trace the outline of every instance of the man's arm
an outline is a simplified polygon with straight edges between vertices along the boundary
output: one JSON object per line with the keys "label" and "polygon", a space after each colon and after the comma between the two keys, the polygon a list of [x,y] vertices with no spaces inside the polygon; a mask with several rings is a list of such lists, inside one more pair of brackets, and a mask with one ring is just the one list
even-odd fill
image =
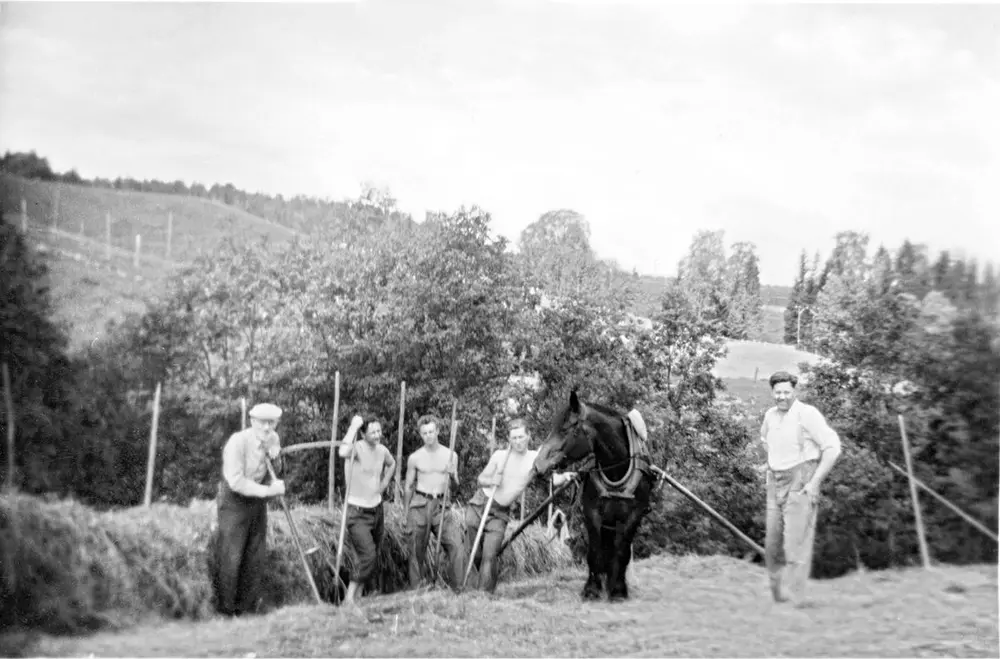
{"label": "man's arm", "polygon": [[407,458],[407,470],[404,487],[403,496],[404,518],[407,517],[412,497],[415,492],[416,474],[417,468],[414,453]]}
{"label": "man's arm", "polygon": [[457,452],[452,451],[449,461],[449,473],[451,478],[455,485],[459,485]]}
{"label": "man's arm", "polygon": [[833,467],[841,453],[841,443],[838,435],[828,424],[820,412],[814,408],[803,411],[805,412],[799,417],[803,427],[816,442],[821,451],[820,462],[812,478],[803,489],[810,492],[813,496],[818,495],[822,483]]}
{"label": "man's arm", "polygon": [[342,444],[337,451],[340,457],[345,459],[350,457],[353,446],[358,431],[363,423],[363,419],[359,416],[354,416],[349,427]]}
{"label": "man's arm", "polygon": [[235,439],[235,435],[227,441],[223,451],[223,475],[230,488],[235,492],[249,497],[264,498],[271,496],[272,491],[271,487],[262,485],[247,477],[244,472],[244,445],[242,439]]}
{"label": "man's arm", "polygon": [[480,487],[486,488],[499,485],[503,476],[497,474],[499,466],[498,456],[500,455],[500,451],[495,451],[491,457],[488,463],[481,472],[478,477],[477,481]]}
{"label": "man's arm", "polygon": [[396,463],[390,452],[385,446],[380,447],[384,450],[385,459],[383,465],[382,475],[380,485],[380,492],[384,493],[391,483],[395,472]]}

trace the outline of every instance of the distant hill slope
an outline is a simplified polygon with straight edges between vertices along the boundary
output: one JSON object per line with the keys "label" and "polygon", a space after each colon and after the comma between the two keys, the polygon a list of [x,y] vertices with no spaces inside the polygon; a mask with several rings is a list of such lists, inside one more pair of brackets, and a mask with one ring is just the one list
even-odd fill
{"label": "distant hill slope", "polygon": [[[210,253],[227,235],[250,240],[262,236],[283,243],[299,235],[293,230],[237,209],[190,196],[117,190],[31,180],[0,173],[0,205],[6,220],[21,226],[21,199],[26,205],[28,234],[38,249],[50,257],[51,285],[58,319],[69,324],[71,344],[75,349],[104,335],[108,320],[121,320],[128,312],[142,312],[149,297],[162,289],[163,282],[176,267],[203,253]],[[141,236],[139,265],[133,263],[137,233]],[[111,215],[110,250],[107,243],[107,214]],[[167,251],[168,217],[172,228],[169,255]]]}

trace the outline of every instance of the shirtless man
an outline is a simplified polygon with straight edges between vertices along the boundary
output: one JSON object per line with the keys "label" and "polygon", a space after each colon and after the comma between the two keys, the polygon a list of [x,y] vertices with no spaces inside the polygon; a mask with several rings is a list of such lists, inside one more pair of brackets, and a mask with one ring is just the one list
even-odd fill
{"label": "shirtless man", "polygon": [[[521,418],[511,420],[509,427],[509,447],[494,452],[478,479],[479,488],[467,505],[465,515],[465,530],[466,550],[470,555],[490,494],[494,496],[482,537],[476,549],[476,555],[467,557],[473,560],[480,558],[478,569],[478,587],[488,592],[495,591],[499,574],[498,551],[504,540],[507,525],[510,519],[511,506],[530,483],[534,475],[532,469],[538,450],[528,450],[530,437],[525,420]],[[577,475],[573,472],[553,473],[553,484],[558,486]],[[476,577],[470,574],[469,586],[476,587]],[[464,580],[465,565],[461,565]]]}
{"label": "shirtless man", "polygon": [[462,530],[456,525],[447,523],[443,499],[448,476],[458,485],[457,464],[457,454],[439,443],[439,422],[433,415],[424,415],[418,421],[418,427],[424,446],[408,456],[403,498],[406,531],[410,546],[408,567],[410,587],[415,588],[428,576],[427,548],[432,530],[441,536],[441,544],[445,550],[448,565],[453,567],[450,577],[452,588],[460,588],[463,575],[459,573],[463,548]]}

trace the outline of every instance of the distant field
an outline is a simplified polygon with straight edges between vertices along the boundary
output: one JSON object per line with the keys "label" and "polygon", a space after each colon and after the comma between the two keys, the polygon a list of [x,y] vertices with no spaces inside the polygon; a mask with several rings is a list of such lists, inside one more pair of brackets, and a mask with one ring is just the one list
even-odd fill
{"label": "distant field", "polygon": [[[7,220],[21,226],[21,199],[26,204],[28,235],[38,249],[49,257],[51,288],[56,308],[56,318],[70,327],[71,348],[78,348],[103,336],[108,320],[121,320],[127,313],[143,311],[150,296],[162,290],[164,281],[179,265],[213,249],[227,236],[251,239],[262,236],[281,242],[295,238],[295,231],[236,209],[194,197],[104,189],[29,180],[0,173],[0,205]],[[133,263],[137,233],[141,236],[139,266]],[[169,257],[167,251],[167,225],[172,214],[172,232]],[[106,215],[111,214],[110,250],[108,250]]]}
{"label": "distant field", "polygon": [[817,355],[797,350],[793,346],[749,341],[729,341],[728,346],[728,355],[718,362],[712,374],[724,379],[755,378],[766,380],[774,371],[785,370],[798,374],[800,371],[799,366],[800,362],[815,363],[821,358]]}

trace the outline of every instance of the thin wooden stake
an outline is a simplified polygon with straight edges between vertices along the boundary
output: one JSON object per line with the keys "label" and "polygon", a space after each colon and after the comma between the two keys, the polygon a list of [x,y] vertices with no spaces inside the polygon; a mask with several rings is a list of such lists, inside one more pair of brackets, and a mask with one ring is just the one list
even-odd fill
{"label": "thin wooden stake", "polygon": [[245,430],[247,426],[247,402],[245,397],[240,397],[241,409],[241,430]]}
{"label": "thin wooden stake", "polygon": [[166,245],[166,259],[170,261],[172,249],[172,232],[173,216],[171,211],[168,214],[167,226]]}
{"label": "thin wooden stake", "polygon": [[[964,520],[978,530],[989,537],[996,542],[1000,542],[997,535],[981,523],[936,492],[916,477],[913,478],[916,485],[961,517]],[[907,476],[907,472],[891,461],[888,463],[890,467],[902,475]]]}
{"label": "thin wooden stake", "polygon": [[140,264],[141,237],[140,234],[136,234],[135,239],[135,246],[133,262],[134,267],[138,268]]}
{"label": "thin wooden stake", "polygon": [[402,501],[402,483],[401,479],[402,473],[402,462],[404,431],[405,409],[406,382],[402,381],[401,386],[398,428],[398,435],[396,451],[396,461],[395,488],[397,501]]}
{"label": "thin wooden stake", "polygon": [[[441,519],[435,539],[435,547],[431,558],[434,574],[434,581],[437,581],[438,572],[437,568],[441,543],[441,536],[443,535],[449,501],[451,478],[450,469],[446,477],[446,481],[441,506]],[[448,464],[450,468],[451,458],[454,452],[457,434],[457,399],[453,403],[451,426],[451,433],[449,445],[449,455]],[[457,455],[456,457],[456,469],[457,467]]]}
{"label": "thin wooden stake", "polygon": [[28,221],[27,206],[26,201],[23,197],[21,200],[21,228],[23,234],[27,234],[28,228]]}
{"label": "thin wooden stake", "polygon": [[915,517],[917,532],[923,567],[928,570],[931,567],[928,547],[926,541],[925,532],[918,497],[917,488],[913,471],[909,445],[906,432],[904,419],[902,414],[897,414],[898,418],[908,479]]}
{"label": "thin wooden stake", "polygon": [[157,435],[161,389],[161,384],[158,383],[155,390],[153,406],[153,412],[148,457],[146,485],[144,499],[144,506],[148,508],[151,504],[154,469],[157,446]]}
{"label": "thin wooden stake", "polygon": [[496,449],[496,415],[493,415],[491,423],[491,430],[489,440],[488,448],[491,455]]}
{"label": "thin wooden stake", "polygon": [[2,377],[3,383],[5,404],[7,415],[7,456],[8,460],[7,469],[7,475],[5,487],[8,492],[13,492],[15,481],[15,458],[14,451],[15,429],[15,423],[12,388],[7,362],[3,362],[0,366],[2,369]]}
{"label": "thin wooden stake", "polygon": [[335,462],[336,450],[335,446],[337,437],[339,412],[340,382],[339,371],[335,371],[335,395],[333,416],[331,434],[331,447],[329,456],[328,477],[328,510],[333,511],[335,507],[335,489],[336,479]]}

